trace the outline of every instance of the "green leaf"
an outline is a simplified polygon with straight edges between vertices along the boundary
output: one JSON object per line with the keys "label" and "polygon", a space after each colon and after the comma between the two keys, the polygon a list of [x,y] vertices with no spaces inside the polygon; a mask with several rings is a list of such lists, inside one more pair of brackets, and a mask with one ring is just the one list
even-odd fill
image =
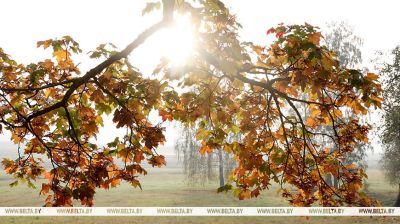
{"label": "green leaf", "polygon": [[238,134],[240,132],[240,128],[235,125],[233,125],[232,127],[231,125],[230,131],[234,134]]}
{"label": "green leaf", "polygon": [[18,180],[15,181],[9,184],[10,187],[14,187],[18,185]]}
{"label": "green leaf", "polygon": [[201,128],[199,128],[196,135],[196,140],[204,140],[209,136],[210,132],[208,130]]}
{"label": "green leaf", "polygon": [[96,104],[95,107],[99,114],[100,116],[102,113],[106,113],[104,114],[109,115],[112,111],[112,107],[109,105],[108,105],[100,102]]}
{"label": "green leaf", "polygon": [[227,184],[223,186],[218,188],[217,191],[218,193],[222,192],[226,192],[230,190],[232,190],[232,185],[231,184]]}

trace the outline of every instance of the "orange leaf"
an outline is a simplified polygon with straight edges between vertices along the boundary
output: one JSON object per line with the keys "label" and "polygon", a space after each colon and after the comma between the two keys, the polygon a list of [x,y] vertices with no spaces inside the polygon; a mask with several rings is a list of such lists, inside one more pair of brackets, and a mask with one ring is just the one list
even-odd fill
{"label": "orange leaf", "polygon": [[134,156],[134,160],[136,163],[140,163],[145,157],[143,156],[143,152],[137,152]]}
{"label": "orange leaf", "polygon": [[45,179],[52,180],[54,176],[55,175],[51,172],[46,172],[44,175]]}
{"label": "orange leaf", "polygon": [[364,78],[370,81],[376,80],[380,77],[379,76],[373,73],[368,73],[366,77]]}
{"label": "orange leaf", "polygon": [[313,127],[315,127],[317,123],[313,118],[307,118],[306,122],[306,126]]}
{"label": "orange leaf", "polygon": [[314,33],[310,34],[308,40],[312,43],[316,45],[319,45],[321,36],[321,33],[319,32]]}
{"label": "orange leaf", "polygon": [[172,121],[173,120],[173,116],[164,110],[160,110],[159,112],[159,116],[161,116],[164,123],[166,120]]}
{"label": "orange leaf", "polygon": [[115,187],[120,184],[121,180],[120,178],[114,178],[111,182],[111,187]]}
{"label": "orange leaf", "polygon": [[200,153],[203,155],[207,152],[208,154],[212,153],[213,150],[204,142],[203,141],[202,146],[200,149]]}
{"label": "orange leaf", "polygon": [[44,195],[48,193],[50,189],[50,185],[48,184],[43,183],[42,186],[42,188],[39,194]]}
{"label": "orange leaf", "polygon": [[162,165],[166,165],[165,157],[161,155],[160,156],[156,156],[155,159],[156,162],[158,167],[161,167]]}

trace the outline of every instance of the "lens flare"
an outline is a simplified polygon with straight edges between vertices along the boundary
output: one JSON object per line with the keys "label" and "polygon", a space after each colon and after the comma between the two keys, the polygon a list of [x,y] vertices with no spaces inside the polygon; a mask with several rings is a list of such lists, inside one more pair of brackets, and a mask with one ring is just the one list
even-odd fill
{"label": "lens flare", "polygon": [[155,35],[154,39],[157,46],[153,46],[158,52],[161,57],[165,57],[169,59],[171,65],[176,66],[181,66],[185,64],[191,53],[193,49],[195,44],[192,25],[190,21],[190,17],[187,15],[176,15],[174,19],[175,21],[174,25],[162,30]]}

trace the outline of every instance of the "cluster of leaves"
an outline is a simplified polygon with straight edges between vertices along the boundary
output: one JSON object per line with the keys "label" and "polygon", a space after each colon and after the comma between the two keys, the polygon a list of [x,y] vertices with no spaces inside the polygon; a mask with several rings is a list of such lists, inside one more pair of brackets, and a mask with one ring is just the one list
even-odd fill
{"label": "cluster of leaves", "polygon": [[[147,117],[152,109],[158,110],[164,121],[173,119],[188,124],[199,123],[197,137],[201,142],[200,152],[209,153],[219,148],[234,154],[238,165],[230,178],[235,186],[227,185],[223,189],[234,189],[234,194],[241,199],[256,197],[273,182],[280,183],[282,196],[295,206],[308,206],[316,202],[328,207],[346,204],[369,206],[377,203],[360,192],[365,172],[353,164],[342,164],[347,154],[352,152],[358,142],[367,141],[369,126],[363,125],[355,118],[344,119],[343,110],[347,108],[356,115],[366,114],[368,106],[381,106],[381,87],[374,73],[363,74],[359,71],[341,67],[333,52],[320,44],[322,36],[318,29],[308,24],[286,26],[282,24],[267,32],[276,35],[276,40],[268,47],[240,41],[237,33],[240,25],[220,0],[204,0],[200,1],[180,1],[172,8],[181,13],[190,13],[196,32],[197,47],[186,65],[177,71],[164,59],[155,70],[163,75],[162,81],[142,77],[141,73],[128,62],[127,55],[149,36],[169,24],[172,12],[164,12],[165,19],[146,30],[123,51],[107,50],[104,44],[91,53],[93,57],[106,57],[104,61],[82,76],[71,57],[80,52],[79,45],[69,37],[39,42],[38,46],[53,47],[53,58],[27,66],[17,63],[1,50],[0,55],[0,121],[12,134],[12,140],[17,144],[25,145],[17,160],[3,160],[6,172],[22,179],[32,180],[43,174],[49,181],[42,186],[41,194],[52,192],[45,201],[47,206],[72,206],[72,199],[79,199],[83,205],[92,206],[96,187],[115,187],[123,180],[139,187],[138,174],[147,174],[140,164],[145,159],[155,167],[165,164],[164,157],[157,154],[155,149],[165,141],[161,126],[151,124]],[[102,123],[102,115],[113,114],[113,120],[117,128],[125,128],[127,132],[122,139],[117,138],[105,147],[96,146],[96,136]],[[330,139],[336,150],[320,144],[315,139],[322,135]],[[339,187],[332,186],[324,180],[324,175],[333,175],[340,181]],[[46,156],[50,159],[52,167],[44,168],[37,154]],[[228,135],[240,133],[243,139],[230,141]],[[181,92],[172,87],[175,79],[179,80]],[[317,131],[322,126],[329,127],[327,132],[321,133]],[[163,0],[173,5],[175,0]],[[299,108],[305,108],[304,116]]]}
{"label": "cluster of leaves", "polygon": [[[80,53],[79,45],[67,36],[59,40],[49,40],[38,42],[38,47],[47,48],[51,46],[53,51],[53,58],[25,66],[14,61],[1,50],[1,111],[1,121],[12,134],[11,140],[17,144],[24,144],[23,148],[19,147],[19,156],[15,161],[6,159],[2,161],[6,173],[13,174],[18,178],[30,181],[42,174],[49,181],[42,185],[41,194],[47,194],[50,190],[54,193],[46,198],[46,205],[59,206],[72,206],[72,199],[79,199],[83,205],[92,205],[96,187],[108,188],[117,186],[122,179],[139,188],[138,174],[147,174],[140,164],[145,159],[154,166],[165,165],[164,157],[156,154],[154,149],[165,141],[160,125],[152,125],[147,118],[150,111],[160,103],[160,92],[165,86],[160,81],[146,79],[132,66],[126,58],[113,62],[97,76],[78,85],[82,77],[78,69],[71,58],[73,54]],[[96,146],[96,135],[103,124],[103,115],[113,114],[113,120],[118,128],[126,128],[127,132],[123,139],[118,138],[104,147]],[[105,49],[106,45],[101,45],[92,53],[90,57],[110,57],[113,51]],[[45,169],[41,159],[36,155],[46,155],[50,160],[51,166],[50,170]],[[121,160],[118,166],[114,156]]]}
{"label": "cluster of leaves", "polygon": [[[359,115],[365,114],[370,106],[381,107],[381,87],[377,80],[378,76],[372,73],[364,74],[357,70],[341,68],[339,62],[331,51],[320,45],[321,33],[310,25],[278,26],[267,31],[276,35],[277,39],[270,47],[256,46],[250,43],[238,43],[235,32],[231,32],[228,20],[226,26],[211,27],[205,22],[205,32],[209,35],[218,35],[204,40],[204,47],[190,65],[191,71],[184,74],[183,85],[193,87],[178,98],[165,97],[166,113],[178,120],[185,122],[201,121],[197,136],[202,140],[201,153],[209,153],[220,148],[236,155],[238,166],[231,177],[235,185],[234,193],[241,199],[257,196],[273,182],[281,183],[282,195],[295,205],[310,205],[317,202],[325,206],[334,206],[346,204],[371,205],[377,203],[360,192],[365,172],[354,164],[345,164],[344,160],[359,142],[368,142],[367,134],[370,127],[360,123],[356,116],[349,119],[343,118],[343,111],[348,108],[352,114]],[[227,135],[239,132],[244,136],[242,141],[228,142]],[[340,184],[337,188],[324,180],[325,175],[331,175],[338,179]],[[316,139],[322,135],[330,139],[332,146],[320,145]],[[322,127],[328,127],[324,133],[317,132]],[[223,36],[224,44],[220,43],[219,36]],[[305,113],[301,113],[300,108],[307,108]],[[230,185],[223,189],[232,189]]]}

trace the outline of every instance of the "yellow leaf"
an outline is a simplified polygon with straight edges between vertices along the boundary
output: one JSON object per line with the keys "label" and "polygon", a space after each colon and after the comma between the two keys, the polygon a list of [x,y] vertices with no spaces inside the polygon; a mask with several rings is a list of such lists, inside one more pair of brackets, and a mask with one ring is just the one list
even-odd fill
{"label": "yellow leaf", "polygon": [[58,50],[54,52],[53,51],[53,56],[57,58],[56,59],[59,63],[65,60],[67,60],[67,59],[69,56],[70,55],[69,52],[63,49],[59,49],[61,50]]}
{"label": "yellow leaf", "polygon": [[44,49],[48,48],[52,42],[51,38],[50,40],[48,40],[44,41],[43,46]]}
{"label": "yellow leaf", "polygon": [[343,115],[341,110],[337,109],[333,109],[335,110],[333,111],[335,116],[340,118],[341,116],[342,118],[342,114]]}
{"label": "yellow leaf", "polygon": [[313,117],[313,118],[318,116],[321,115],[321,111],[319,109],[315,108],[316,109],[313,109],[311,113],[311,117]]}
{"label": "yellow leaf", "polygon": [[44,91],[46,99],[47,98],[49,98],[49,97],[54,95],[55,91],[55,89],[54,88],[50,88],[48,89],[47,89]]}
{"label": "yellow leaf", "polygon": [[104,122],[103,121],[102,116],[97,116],[95,120],[96,124],[101,124],[99,125],[104,126]]}
{"label": "yellow leaf", "polygon": [[330,125],[332,125],[332,120],[329,116],[325,116],[324,119],[325,124]]}
{"label": "yellow leaf", "polygon": [[196,135],[196,140],[201,140],[205,139],[209,136],[210,132],[208,130],[201,128],[199,128]]}

